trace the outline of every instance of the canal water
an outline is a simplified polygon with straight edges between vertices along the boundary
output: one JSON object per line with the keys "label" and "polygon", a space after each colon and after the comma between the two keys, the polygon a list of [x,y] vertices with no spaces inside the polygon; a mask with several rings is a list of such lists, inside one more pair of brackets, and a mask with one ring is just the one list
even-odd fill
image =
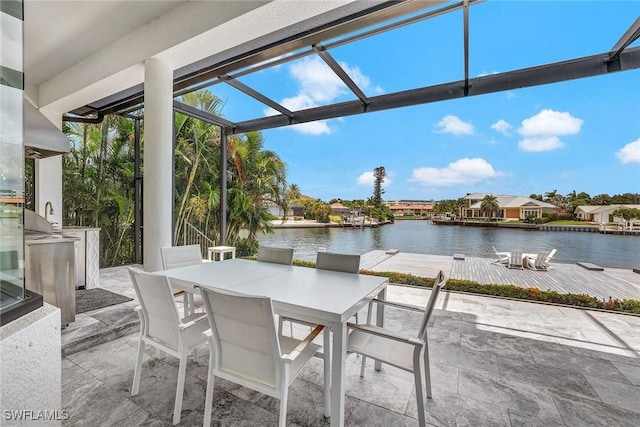
{"label": "canal water", "polygon": [[275,229],[273,234],[260,236],[260,244],[275,246],[290,246],[295,248],[294,258],[313,261],[318,250],[347,253],[357,253],[361,254],[374,250],[398,249],[403,252],[439,255],[451,255],[458,253],[476,257],[494,257],[493,246],[499,251],[519,250],[530,253],[545,250],[558,249],[553,261],[562,263],[589,262],[605,267],[618,268],[640,268],[640,236],[617,235],[581,232],[559,231],[547,231],[478,227],[437,225],[420,220],[406,220],[376,228],[355,229],[351,228],[307,228]]}

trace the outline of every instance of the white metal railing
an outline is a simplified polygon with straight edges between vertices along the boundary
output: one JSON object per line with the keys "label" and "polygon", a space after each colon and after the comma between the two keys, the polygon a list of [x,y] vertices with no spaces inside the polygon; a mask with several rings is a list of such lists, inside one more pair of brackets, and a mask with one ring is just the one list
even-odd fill
{"label": "white metal railing", "polygon": [[189,245],[198,244],[200,248],[203,258],[206,258],[208,253],[208,247],[216,246],[214,241],[201,232],[201,231],[191,224],[186,220],[184,220],[183,235],[183,245]]}

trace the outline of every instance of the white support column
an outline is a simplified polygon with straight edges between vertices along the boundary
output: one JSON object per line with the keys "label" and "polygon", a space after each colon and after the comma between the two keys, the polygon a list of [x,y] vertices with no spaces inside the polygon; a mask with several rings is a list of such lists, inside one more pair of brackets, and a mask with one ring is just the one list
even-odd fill
{"label": "white support column", "polygon": [[144,147],[143,190],[143,242],[144,248],[143,263],[146,271],[156,271],[162,269],[160,254],[160,248],[171,245],[172,239],[173,203],[172,199],[173,113],[173,69],[170,64],[155,58],[145,60],[144,105]]}

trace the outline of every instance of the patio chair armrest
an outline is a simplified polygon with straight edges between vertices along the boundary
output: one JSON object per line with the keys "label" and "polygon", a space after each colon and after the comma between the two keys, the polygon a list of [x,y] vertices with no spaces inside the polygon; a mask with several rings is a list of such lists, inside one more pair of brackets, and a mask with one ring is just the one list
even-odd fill
{"label": "patio chair armrest", "polygon": [[206,318],[206,314],[203,314],[203,315],[193,319],[185,323],[181,323],[178,325],[178,329],[182,331],[191,327],[204,318]]}
{"label": "patio chair armrest", "polygon": [[403,336],[395,334],[388,330],[380,328],[367,325],[363,325],[350,323],[346,323],[348,327],[354,330],[358,330],[373,335],[389,339],[419,347],[423,346],[424,342],[414,337]]}
{"label": "patio chair armrest", "polygon": [[421,307],[414,306],[396,302],[384,300],[380,300],[376,298],[375,298],[371,300],[371,303],[374,303],[386,305],[394,307],[420,312],[424,312],[425,309]]}
{"label": "patio chair armrest", "polygon": [[304,350],[319,334],[326,326],[321,325],[317,325],[305,338],[305,339],[298,344],[291,352],[282,356],[282,358],[285,362],[290,363],[294,361]]}

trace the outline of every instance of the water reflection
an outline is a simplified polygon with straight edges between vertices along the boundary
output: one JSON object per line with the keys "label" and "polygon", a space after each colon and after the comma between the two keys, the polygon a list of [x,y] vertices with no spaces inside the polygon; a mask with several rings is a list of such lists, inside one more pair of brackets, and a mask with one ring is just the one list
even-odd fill
{"label": "water reflection", "polygon": [[403,252],[442,255],[451,255],[455,253],[463,253],[469,256],[486,257],[494,257],[492,245],[500,251],[521,250],[525,252],[534,252],[558,248],[555,258],[555,262],[574,263],[580,261],[589,262],[608,267],[627,268],[637,268],[640,264],[640,236],[631,236],[577,232],[558,232],[476,227],[448,226],[436,226],[423,221],[398,221],[397,223],[373,229],[332,228],[314,229],[305,228],[293,229],[277,229],[274,234],[260,236],[260,242],[266,245],[283,246],[294,246],[296,259],[315,260],[316,253],[321,247],[329,251],[351,253],[365,253],[375,249],[398,249]]}

